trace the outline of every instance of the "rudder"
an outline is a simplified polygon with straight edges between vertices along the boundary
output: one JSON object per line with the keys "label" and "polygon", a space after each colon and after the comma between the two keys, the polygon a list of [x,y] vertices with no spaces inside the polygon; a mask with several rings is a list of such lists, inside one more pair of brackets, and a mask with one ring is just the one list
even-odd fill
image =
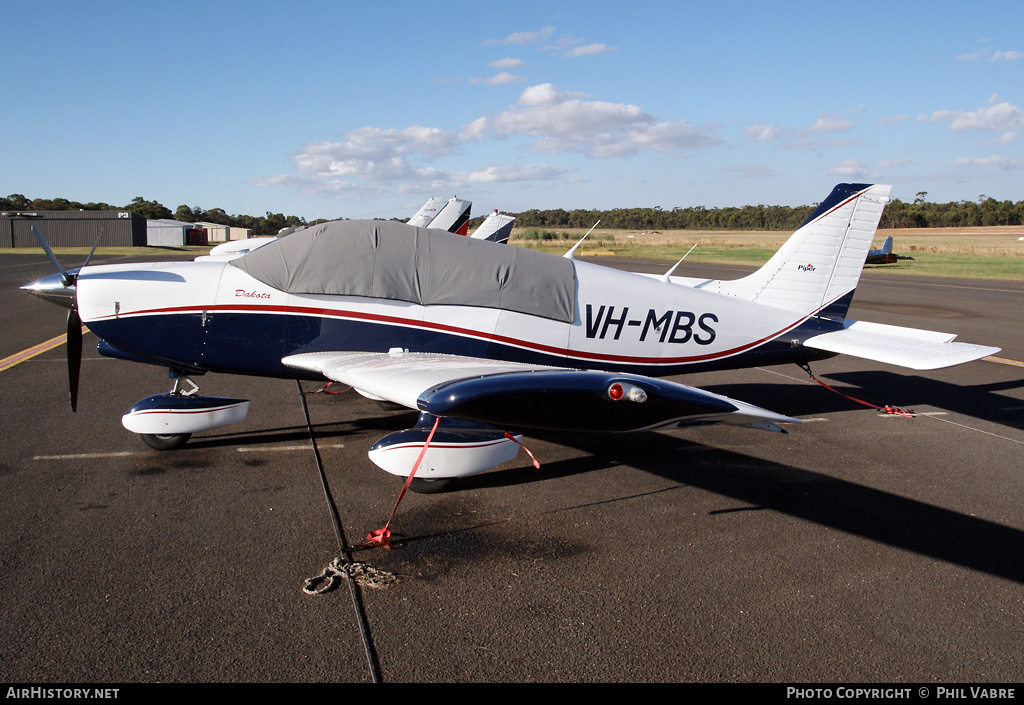
{"label": "rudder", "polygon": [[[738,280],[718,282],[720,293],[807,315],[811,315],[827,307],[844,304],[843,315],[858,281],[885,205],[889,200],[890,185],[839,184],[766,264],[749,276]],[[833,315],[837,312],[830,309],[829,314]]]}

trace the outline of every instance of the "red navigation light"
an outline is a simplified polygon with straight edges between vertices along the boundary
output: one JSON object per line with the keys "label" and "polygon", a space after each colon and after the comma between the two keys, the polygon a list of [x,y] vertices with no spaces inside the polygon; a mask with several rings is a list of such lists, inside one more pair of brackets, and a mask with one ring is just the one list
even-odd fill
{"label": "red navigation light", "polygon": [[622,385],[618,383],[613,383],[608,389],[608,394],[611,399],[617,401],[623,398],[624,392]]}

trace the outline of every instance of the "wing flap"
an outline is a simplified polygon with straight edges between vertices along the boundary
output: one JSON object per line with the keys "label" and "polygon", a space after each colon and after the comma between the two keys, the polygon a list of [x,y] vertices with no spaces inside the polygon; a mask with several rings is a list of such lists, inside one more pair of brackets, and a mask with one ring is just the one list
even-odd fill
{"label": "wing flap", "polygon": [[859,321],[848,321],[845,329],[811,337],[803,342],[804,346],[829,352],[845,354],[917,370],[928,370],[944,368],[976,360],[998,352],[1001,348],[954,342],[956,335]]}

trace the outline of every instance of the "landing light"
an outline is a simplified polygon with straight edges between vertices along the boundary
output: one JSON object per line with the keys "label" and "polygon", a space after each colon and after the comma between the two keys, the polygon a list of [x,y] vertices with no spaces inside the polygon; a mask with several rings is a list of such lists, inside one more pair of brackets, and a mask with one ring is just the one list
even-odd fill
{"label": "landing light", "polygon": [[610,385],[607,391],[608,397],[614,401],[618,401],[624,398],[636,403],[644,403],[647,399],[647,393],[641,388],[633,385],[617,383],[617,382]]}

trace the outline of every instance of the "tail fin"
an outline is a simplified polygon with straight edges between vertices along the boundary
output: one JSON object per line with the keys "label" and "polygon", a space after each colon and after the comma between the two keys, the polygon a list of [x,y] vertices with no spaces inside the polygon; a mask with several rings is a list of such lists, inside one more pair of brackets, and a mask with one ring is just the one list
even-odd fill
{"label": "tail fin", "polygon": [[473,233],[471,237],[475,239],[482,239],[500,243],[507,242],[511,234],[514,217],[509,215],[501,214],[495,209]]}
{"label": "tail fin", "polygon": [[893,236],[888,236],[883,243],[881,250],[881,254],[891,254],[893,249]]}
{"label": "tail fin", "polygon": [[891,187],[886,185],[838,184],[828,197],[765,265],[751,275],[738,280],[717,282],[720,293],[807,315],[813,314],[831,305],[838,305],[842,311],[829,310],[829,314],[844,316],[859,278]]}
{"label": "tail fin", "polygon": [[439,211],[446,205],[446,201],[440,198],[432,197],[426,202],[408,222],[408,224],[418,227],[428,227],[431,222],[437,217]]}
{"label": "tail fin", "polygon": [[413,217],[409,219],[408,224],[420,227],[444,230],[461,235],[467,235],[472,202],[453,197],[446,201],[439,198],[430,198]]}

